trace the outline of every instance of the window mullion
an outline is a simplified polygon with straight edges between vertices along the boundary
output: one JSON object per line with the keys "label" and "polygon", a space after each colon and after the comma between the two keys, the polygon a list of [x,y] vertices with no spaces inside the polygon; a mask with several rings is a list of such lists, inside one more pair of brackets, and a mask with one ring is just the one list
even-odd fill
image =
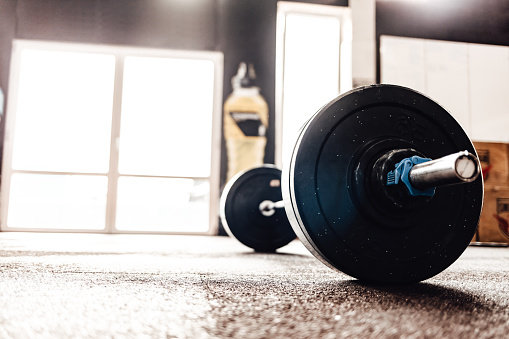
{"label": "window mullion", "polygon": [[121,118],[122,98],[123,77],[124,69],[124,55],[117,55],[115,65],[115,73],[113,98],[111,134],[110,153],[110,158],[108,176],[108,188],[106,210],[106,221],[105,232],[110,233],[115,232],[116,208],[117,196],[117,189],[119,173],[118,171],[119,155],[120,127]]}

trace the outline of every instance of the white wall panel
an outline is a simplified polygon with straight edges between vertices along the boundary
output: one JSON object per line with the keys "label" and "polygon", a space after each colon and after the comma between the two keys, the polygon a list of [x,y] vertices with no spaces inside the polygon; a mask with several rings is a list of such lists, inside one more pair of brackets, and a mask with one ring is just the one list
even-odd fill
{"label": "white wall panel", "polygon": [[425,40],[426,62],[426,88],[425,93],[449,111],[460,123],[467,133],[471,132],[469,107],[468,84],[468,67],[467,44],[439,41]]}
{"label": "white wall panel", "polygon": [[381,36],[381,82],[397,84],[409,87],[422,92],[445,107],[459,122],[472,140],[494,142],[509,142],[509,47],[409,38]]}
{"label": "white wall panel", "polygon": [[424,40],[418,39],[383,36],[381,42],[381,83],[394,84],[408,87],[421,92],[425,92],[426,87],[425,80],[425,45]]}
{"label": "white wall panel", "polygon": [[509,142],[509,47],[501,46],[475,45],[470,43],[469,47],[470,103],[472,113],[471,117],[472,125],[472,139],[479,141],[504,142]]}

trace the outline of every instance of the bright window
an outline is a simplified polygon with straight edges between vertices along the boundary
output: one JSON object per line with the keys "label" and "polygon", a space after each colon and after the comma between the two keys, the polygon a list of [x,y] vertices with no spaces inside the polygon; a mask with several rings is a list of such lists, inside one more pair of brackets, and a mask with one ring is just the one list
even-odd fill
{"label": "bright window", "polygon": [[121,230],[134,231],[140,230],[140,225],[145,231],[163,232],[169,230],[184,232],[203,232],[207,231],[209,215],[209,208],[210,184],[208,180],[202,179],[176,178],[130,177],[119,177],[116,222],[117,228]]}
{"label": "bright window", "polygon": [[64,230],[104,232],[213,233],[217,226],[219,144],[222,79],[222,54],[215,52],[195,52],[16,40],[13,46],[2,176],[2,230]]}
{"label": "bright window", "polygon": [[13,169],[38,171],[104,173],[108,172],[111,129],[115,60],[114,55],[81,53],[24,48],[20,52],[19,82],[17,89],[16,112],[14,134],[14,147],[12,163]]}
{"label": "bright window", "polygon": [[214,65],[211,61],[178,59],[137,57],[126,57],[124,67],[124,78],[121,121],[119,170],[120,174],[135,174],[194,177],[206,177],[210,176],[211,156],[210,141],[212,137],[212,120],[214,73]]}
{"label": "bright window", "polygon": [[276,112],[278,125],[276,146],[277,162],[282,162],[292,149],[299,129],[317,110],[340,93],[350,90],[352,86],[351,59],[351,30],[350,9],[341,7],[278,2],[277,69],[277,83]]}
{"label": "bright window", "polygon": [[105,228],[107,185],[107,178],[103,176],[34,174],[22,173],[14,173],[11,177],[9,203],[9,210],[7,223],[10,227],[19,228],[78,229],[99,230]]}

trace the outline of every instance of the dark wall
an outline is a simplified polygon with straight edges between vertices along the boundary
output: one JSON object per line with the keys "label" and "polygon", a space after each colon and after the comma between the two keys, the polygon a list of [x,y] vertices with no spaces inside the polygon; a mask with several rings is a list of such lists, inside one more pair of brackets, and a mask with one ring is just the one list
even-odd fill
{"label": "dark wall", "polygon": [[17,0],[17,12],[18,24],[16,34],[18,38],[45,39],[51,39],[55,40],[138,45],[142,46],[165,47],[188,49],[214,49],[216,38],[214,28],[216,24],[215,2],[207,0],[184,1],[160,0],[145,1],[139,0],[117,1],[91,0],[77,0],[29,1]]}
{"label": "dark wall", "polygon": [[[274,163],[274,140],[275,132],[274,128],[275,102],[275,59],[276,17],[277,5],[275,1],[242,1],[218,0],[218,50],[223,51],[225,60],[223,102],[232,91],[231,78],[236,74],[239,63],[243,61],[252,62],[255,68],[257,77],[257,83],[268,104],[269,110],[269,128],[267,134],[267,144],[264,162],[269,163]],[[221,173],[226,173],[226,156],[222,156]],[[223,139],[222,154],[226,155],[226,151]],[[224,185],[225,176],[221,176],[221,186]]]}
{"label": "dark wall", "polygon": [[[274,160],[275,57],[276,16],[277,0],[126,0],[122,1],[104,0],[0,0],[0,86],[7,92],[12,38],[107,44],[114,44],[176,49],[222,51],[225,57],[224,98],[231,92],[231,79],[241,61],[251,61],[256,69],[261,90],[269,105],[270,123],[265,161],[271,164]],[[303,2],[332,5],[348,5],[348,0],[316,0]],[[223,156],[222,167],[222,178],[225,178],[226,160]],[[3,137],[3,127],[0,132]]]}
{"label": "dark wall", "polygon": [[[417,2],[376,0],[376,23],[377,51],[380,49],[380,35],[388,35],[419,38],[474,43],[501,45],[509,46],[509,0],[448,0]],[[377,82],[380,82],[380,56],[377,52]]]}
{"label": "dark wall", "polygon": [[215,1],[205,0],[186,1],[182,0],[136,0],[116,1],[94,0],[0,0],[1,54],[0,62],[1,84],[3,88],[7,87],[7,78],[12,38],[107,44],[114,44],[179,49],[204,50],[216,50],[217,44],[217,10]]}
{"label": "dark wall", "polygon": [[[11,43],[15,36],[16,26],[16,5],[15,1],[4,0],[0,0],[0,86],[7,97],[7,87],[9,75],[9,68],[11,52]],[[3,140],[3,128],[2,133],[0,140]]]}
{"label": "dark wall", "polygon": [[[223,51],[225,58],[224,97],[232,91],[230,80],[235,73],[240,61],[250,61],[254,63],[260,82],[261,89],[269,104],[272,123],[274,120],[275,38],[277,4],[275,0],[192,0],[132,0],[122,1],[90,0],[0,0],[0,85],[7,93],[12,39],[30,39],[105,44],[192,50]],[[274,162],[274,128],[273,123],[268,134],[266,162]],[[223,155],[221,177],[224,182],[226,167],[226,157]]]}
{"label": "dark wall", "polygon": [[[90,0],[0,0],[0,85],[7,96],[12,39],[26,39],[136,46],[193,50],[217,50],[217,9],[215,1],[205,0],[182,1],[172,0],[128,0],[122,1]],[[3,140],[5,119],[2,119],[0,130],[0,147],[3,147]]]}
{"label": "dark wall", "polygon": [[[261,88],[261,93],[267,101],[269,109],[269,128],[267,132],[267,144],[264,163],[274,163],[275,143],[275,100],[276,24],[277,0],[217,0],[217,50],[223,51],[225,60],[224,80],[223,103],[232,90],[231,85],[231,78],[236,74],[238,66],[241,61],[252,62],[255,68],[257,76],[257,85]],[[348,6],[348,0],[299,0],[295,2],[301,2],[326,5],[343,6]],[[222,148],[221,179],[221,186],[223,186],[226,173],[226,151],[223,140]]]}
{"label": "dark wall", "polygon": [[[0,0],[0,85],[7,96],[12,39],[27,39],[121,45],[176,49],[222,51],[224,55],[224,81],[223,94],[224,100],[231,91],[231,77],[236,73],[238,65],[241,61],[252,62],[255,66],[262,95],[266,98],[269,106],[269,127],[265,162],[274,163],[275,68],[276,22],[277,0],[125,0],[121,1],[111,0]],[[307,0],[302,2],[331,5],[348,6],[348,0]],[[223,141],[221,167],[221,187],[224,186],[227,168],[225,147]],[[0,128],[0,148],[3,143],[3,118]]]}

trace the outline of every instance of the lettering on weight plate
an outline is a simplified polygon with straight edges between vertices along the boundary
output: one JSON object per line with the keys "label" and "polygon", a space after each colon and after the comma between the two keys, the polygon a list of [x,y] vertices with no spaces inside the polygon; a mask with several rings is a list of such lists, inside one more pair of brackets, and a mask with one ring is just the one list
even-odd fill
{"label": "lettering on weight plate", "polygon": [[410,258],[401,257],[398,253],[402,248],[408,251],[407,245],[409,247],[408,237],[404,235],[398,237],[388,236],[386,237],[379,234],[370,234],[364,230],[355,230],[350,236],[347,241],[353,248],[360,249],[366,253],[369,251],[370,255],[381,257],[383,257],[386,262],[403,262],[408,260]]}
{"label": "lettering on weight plate", "polygon": [[366,231],[361,230],[357,230],[351,234],[348,242],[358,248],[365,250],[370,250],[374,255],[378,255],[383,253],[382,247],[383,247],[381,243],[377,240],[372,238]]}
{"label": "lettering on weight plate", "polygon": [[398,134],[402,135],[404,137],[409,138],[420,141],[425,141],[428,130],[427,126],[423,123],[417,121],[409,115],[402,115],[397,118],[395,124],[395,128]]}

